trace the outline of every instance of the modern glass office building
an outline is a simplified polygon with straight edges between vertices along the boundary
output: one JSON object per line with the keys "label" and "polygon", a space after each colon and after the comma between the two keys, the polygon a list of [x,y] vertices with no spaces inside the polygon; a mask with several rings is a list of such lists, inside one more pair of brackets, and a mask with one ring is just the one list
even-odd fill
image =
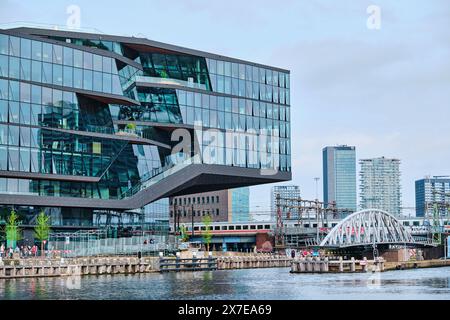
{"label": "modern glass office building", "polygon": [[400,215],[401,213],[401,196],[400,173],[400,159],[390,159],[383,157],[378,158],[368,159],[360,159],[361,170],[360,173],[361,190],[360,188],[361,206],[362,209],[381,209],[391,214]]}
{"label": "modern glass office building", "polygon": [[440,215],[446,216],[450,214],[450,208],[446,205],[450,203],[450,179],[448,176],[442,177],[428,177],[415,181],[415,190],[416,212],[416,217],[424,217],[427,213],[427,205],[428,203],[428,214],[433,216],[433,212],[436,208]]}
{"label": "modern glass office building", "polygon": [[0,205],[7,209],[13,207],[21,213],[24,225],[30,224],[41,209],[52,215],[53,225],[61,227],[88,228],[111,221],[110,213],[119,219],[137,214],[142,222],[168,221],[168,202],[160,202],[167,210],[155,210],[148,206],[158,200],[173,196],[281,181],[291,180],[290,141],[290,74],[286,70],[139,38],[30,28],[0,30]]}
{"label": "modern glass office building", "polygon": [[348,211],[356,211],[357,207],[356,174],[356,154],[354,146],[349,146],[343,145],[341,146],[328,146],[323,149],[323,185],[324,203],[330,203],[335,202],[337,209],[348,209]]}

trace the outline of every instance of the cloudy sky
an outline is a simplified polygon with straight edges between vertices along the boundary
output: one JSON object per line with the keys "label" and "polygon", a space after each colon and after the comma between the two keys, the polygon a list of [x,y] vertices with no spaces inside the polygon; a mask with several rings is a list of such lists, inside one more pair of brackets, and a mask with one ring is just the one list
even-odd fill
{"label": "cloudy sky", "polygon": [[[292,140],[293,183],[300,185],[304,198],[315,198],[314,177],[322,177],[321,150],[326,145],[346,144],[357,146],[357,159],[382,156],[401,158],[403,207],[414,206],[414,181],[426,175],[449,175],[450,145],[450,1],[446,0],[308,0],[285,0],[281,1],[243,0],[214,1],[206,0],[176,0],[114,1],[69,1],[0,0],[0,23],[25,22],[65,25],[69,16],[65,11],[70,4],[78,5],[81,10],[81,27],[95,29],[105,33],[142,37],[280,67],[291,70]],[[268,209],[270,185],[252,188],[251,204],[257,210],[263,211]],[[367,7],[376,4],[381,10],[381,30],[367,29]]]}

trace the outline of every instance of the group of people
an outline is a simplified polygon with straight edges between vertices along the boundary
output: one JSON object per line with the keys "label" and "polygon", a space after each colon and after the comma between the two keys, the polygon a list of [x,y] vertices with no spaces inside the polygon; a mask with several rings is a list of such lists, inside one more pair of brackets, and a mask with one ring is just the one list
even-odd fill
{"label": "group of people", "polygon": [[13,258],[13,254],[15,253],[19,254],[20,258],[35,257],[38,255],[38,248],[36,245],[30,246],[16,246],[15,250],[12,247],[6,248],[4,244],[0,244],[0,257],[3,258]]}

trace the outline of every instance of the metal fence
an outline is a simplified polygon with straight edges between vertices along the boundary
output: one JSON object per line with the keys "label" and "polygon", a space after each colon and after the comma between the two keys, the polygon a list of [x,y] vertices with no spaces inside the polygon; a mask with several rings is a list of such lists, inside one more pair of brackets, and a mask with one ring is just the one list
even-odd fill
{"label": "metal fence", "polygon": [[106,232],[102,231],[90,231],[86,232],[66,233],[51,234],[47,248],[49,252],[65,257],[96,256],[119,255],[136,255],[139,251],[143,255],[156,255],[160,252],[166,253],[175,251],[175,243],[169,240],[167,235],[156,235],[143,233],[129,237],[125,237],[115,238],[107,237]]}

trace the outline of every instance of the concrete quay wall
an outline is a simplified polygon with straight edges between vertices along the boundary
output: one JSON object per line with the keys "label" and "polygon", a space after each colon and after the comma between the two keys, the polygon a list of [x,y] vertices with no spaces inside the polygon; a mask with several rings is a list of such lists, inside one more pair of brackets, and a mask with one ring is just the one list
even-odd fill
{"label": "concrete quay wall", "polygon": [[82,275],[121,274],[128,274],[154,272],[158,271],[158,265],[157,258],[151,257],[147,257],[139,259],[136,257],[91,257],[87,258],[58,259],[39,259],[41,258],[0,260],[0,279],[36,277],[48,277]]}

